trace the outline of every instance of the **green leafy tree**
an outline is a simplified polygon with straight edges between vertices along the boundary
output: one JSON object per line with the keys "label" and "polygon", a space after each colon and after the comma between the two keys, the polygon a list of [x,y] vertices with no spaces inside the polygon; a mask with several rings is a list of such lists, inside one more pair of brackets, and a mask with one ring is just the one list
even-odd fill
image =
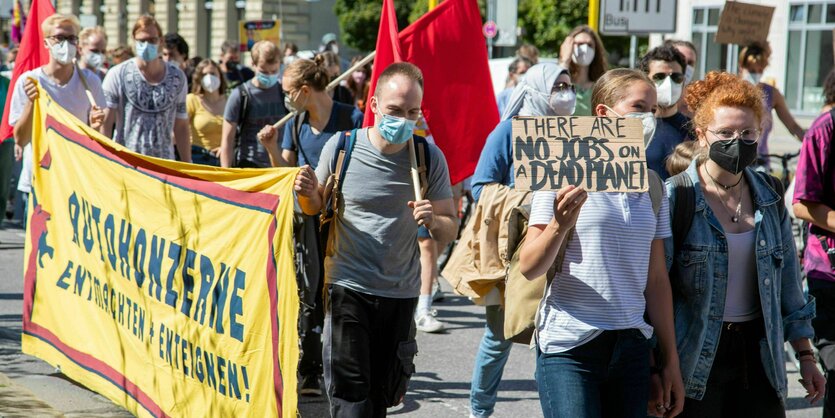
{"label": "green leafy tree", "polygon": [[522,41],[535,45],[543,55],[557,56],[563,40],[574,27],[588,22],[588,0],[519,0],[518,21],[523,33]]}
{"label": "green leafy tree", "polygon": [[[360,51],[373,51],[376,46],[376,41],[379,27],[382,4],[381,0],[335,0],[334,12],[338,17],[341,32],[344,43]],[[409,16],[412,10],[412,1],[395,1],[395,7],[399,28],[405,28],[409,22]]]}

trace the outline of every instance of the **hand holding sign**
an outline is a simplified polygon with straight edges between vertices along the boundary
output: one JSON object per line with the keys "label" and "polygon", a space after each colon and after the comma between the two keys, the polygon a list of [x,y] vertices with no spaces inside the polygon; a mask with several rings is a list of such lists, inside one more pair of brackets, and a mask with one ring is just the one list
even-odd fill
{"label": "hand holding sign", "polygon": [[553,206],[554,214],[554,220],[561,229],[570,229],[575,225],[581,209],[588,196],[587,192],[583,189],[569,185],[559,190],[556,195]]}
{"label": "hand holding sign", "polygon": [[618,192],[644,192],[648,190],[647,171],[642,125],[640,120],[632,118],[582,117],[516,117],[512,123],[513,153],[515,157],[515,188],[519,190],[558,190],[570,185],[593,191]]}

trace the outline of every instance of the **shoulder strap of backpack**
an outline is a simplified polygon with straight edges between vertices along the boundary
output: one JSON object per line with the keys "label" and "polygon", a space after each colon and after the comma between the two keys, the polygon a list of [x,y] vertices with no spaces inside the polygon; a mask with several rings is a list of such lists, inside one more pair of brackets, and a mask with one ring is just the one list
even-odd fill
{"label": "shoulder strap of backpack", "polygon": [[355,142],[356,130],[349,131],[343,131],[337,145],[338,153],[337,158],[333,159],[332,172],[336,174],[336,178],[339,192],[341,190],[344,177],[347,171],[348,165],[350,161],[351,155]]}
{"label": "shoulder strap of backpack", "polygon": [[302,113],[297,113],[294,117],[292,129],[291,136],[296,152],[304,158],[306,163],[310,164],[310,160],[306,154],[306,153],[301,145],[300,138],[300,132],[305,119],[307,116],[307,112],[300,112]]}
{"label": "shoulder strap of backpack", "polygon": [[418,166],[418,171],[421,191],[421,195],[426,197],[429,187],[428,177],[430,156],[429,157],[430,149],[428,141],[423,137],[414,134],[413,139],[416,145],[415,147],[416,159]]}
{"label": "shoulder strap of backpack", "polygon": [[246,83],[241,83],[236,87],[239,91],[241,102],[238,114],[238,117],[236,129],[236,147],[240,142],[243,122],[245,121],[248,115],[250,102],[250,96],[245,84]]}
{"label": "shoulder strap of backpack", "polygon": [[674,255],[678,253],[681,248],[683,242],[690,230],[694,215],[695,209],[695,188],[691,178],[685,171],[670,178],[674,188],[673,193],[674,198],[672,202],[672,227],[674,247]]}
{"label": "shoulder strap of backpack", "polygon": [[648,170],[649,192],[652,204],[653,211],[656,216],[658,215],[664,196],[663,191],[664,185],[660,177],[656,172],[652,170]]}

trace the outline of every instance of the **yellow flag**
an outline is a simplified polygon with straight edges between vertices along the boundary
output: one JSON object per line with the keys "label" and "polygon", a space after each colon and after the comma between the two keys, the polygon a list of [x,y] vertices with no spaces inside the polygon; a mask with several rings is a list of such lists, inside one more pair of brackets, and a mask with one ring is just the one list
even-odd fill
{"label": "yellow flag", "polygon": [[292,236],[293,182],[298,169],[220,169],[151,158],[134,153],[99,134],[56,104],[42,88],[34,107],[33,140],[33,182],[26,242],[23,351],[47,361],[72,379],[105,396],[139,416],[296,417],[296,371],[299,356],[297,328],[299,302],[293,266]]}

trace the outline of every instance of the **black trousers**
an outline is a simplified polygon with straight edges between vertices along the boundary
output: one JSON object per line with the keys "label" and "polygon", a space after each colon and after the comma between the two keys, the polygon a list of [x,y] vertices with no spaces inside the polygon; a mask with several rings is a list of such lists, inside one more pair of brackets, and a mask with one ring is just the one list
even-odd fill
{"label": "black trousers", "polygon": [[819,361],[827,377],[826,390],[823,407],[823,418],[835,418],[835,395],[829,392],[835,389],[835,351],[835,283],[810,277],[808,279],[809,292],[816,300],[816,317],[812,320],[815,336],[814,343],[819,352]]}
{"label": "black trousers", "polygon": [[322,336],[324,321],[324,305],[323,294],[324,268],[323,264],[324,256],[321,244],[319,242],[319,223],[318,216],[296,215],[294,222],[295,268],[300,293],[301,305],[299,320],[299,334],[301,341],[301,355],[298,371],[301,377],[313,376],[317,378],[323,374],[322,353]]}
{"label": "black trousers", "polygon": [[785,418],[785,410],[776,390],[772,386],[765,373],[762,362],[760,342],[766,337],[762,318],[742,323],[724,323],[718,346],[708,380],[705,394],[702,400],[686,398],[683,412],[679,417],[690,418],[702,418],[707,417],[716,418],[749,417],[765,418],[776,417]]}
{"label": "black trousers", "polygon": [[338,285],[330,285],[326,302],[325,329],[323,354],[324,360],[325,384],[330,403],[331,417],[385,417],[387,407],[399,404],[404,396],[409,379],[414,372],[414,357],[417,352],[417,345],[414,339],[415,334],[414,311],[418,298],[397,299],[374,296],[354,291]]}

